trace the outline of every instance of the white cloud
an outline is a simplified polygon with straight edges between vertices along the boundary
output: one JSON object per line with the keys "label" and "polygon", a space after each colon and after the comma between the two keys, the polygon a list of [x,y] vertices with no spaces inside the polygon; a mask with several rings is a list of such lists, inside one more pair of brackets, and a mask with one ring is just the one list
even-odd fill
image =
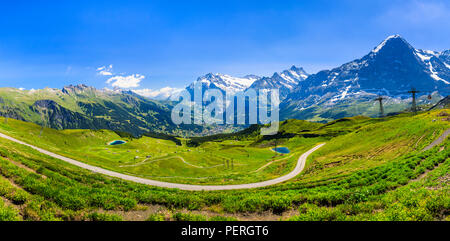
{"label": "white cloud", "polygon": [[111,72],[105,71],[101,71],[100,70],[99,75],[107,76],[111,76],[113,74]]}
{"label": "white cloud", "polygon": [[133,75],[125,76],[115,76],[110,78],[105,82],[107,83],[114,87],[125,88],[134,88],[139,87],[140,83],[145,77],[144,75],[136,74],[131,74]]}
{"label": "white cloud", "polygon": [[103,66],[96,68],[97,74],[103,76],[109,76],[109,77],[106,81],[106,83],[114,87],[123,88],[135,88],[140,86],[140,82],[145,78],[145,76],[140,74],[134,74],[126,76],[127,75],[121,74],[115,74],[113,71],[113,64],[109,64],[111,65]]}
{"label": "white cloud", "polygon": [[113,66],[112,64],[108,66],[104,66],[97,68],[98,75],[107,76],[112,76],[113,74],[112,72]]}
{"label": "white cloud", "polygon": [[155,90],[151,89],[142,89],[134,90],[134,92],[145,97],[146,97],[158,100],[176,100],[180,96],[179,95],[184,89],[179,88],[166,87],[159,89]]}

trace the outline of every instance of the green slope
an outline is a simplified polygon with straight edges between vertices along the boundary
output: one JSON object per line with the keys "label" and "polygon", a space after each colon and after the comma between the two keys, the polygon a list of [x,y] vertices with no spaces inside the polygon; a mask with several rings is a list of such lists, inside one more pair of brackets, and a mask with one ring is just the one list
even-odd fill
{"label": "green slope", "polygon": [[[0,88],[0,116],[4,116],[12,118],[36,123],[48,127],[59,129],[108,129],[127,132],[137,135],[150,131],[166,132],[171,133],[181,133],[180,127],[173,124],[170,118],[170,105],[146,99],[130,92],[106,90],[100,90],[82,85],[65,87],[61,90],[48,88],[39,90],[22,90],[11,88]],[[197,131],[201,128],[193,126],[183,127],[186,131]]]}
{"label": "green slope", "polygon": [[[277,139],[278,143],[293,148],[297,146],[299,154],[310,145],[325,141],[326,145],[309,159],[304,173],[291,181],[274,186],[260,189],[208,192],[190,192],[157,188],[122,181],[89,172],[36,152],[30,148],[0,139],[0,195],[4,201],[0,209],[0,217],[7,219],[44,220],[117,220],[119,213],[136,212],[157,203],[162,210],[166,208],[176,212],[186,212],[185,209],[202,211],[208,216],[226,215],[240,218],[242,212],[248,217],[268,210],[276,214],[289,211],[292,220],[447,220],[450,201],[448,193],[449,140],[427,152],[421,152],[422,148],[430,143],[450,126],[445,116],[440,115],[442,110],[420,113],[416,116],[402,115],[382,119],[350,118],[315,127],[315,129],[301,128],[302,123],[298,121],[299,129],[284,123],[286,133],[296,134],[294,137]],[[73,152],[83,161],[89,162],[76,149],[99,145],[105,149],[105,142],[119,138],[114,132],[82,130],[59,131],[48,129],[39,137],[39,127],[18,121],[10,121],[6,124],[1,118],[0,131],[15,137],[56,152]],[[241,141],[229,140],[202,143],[198,148],[208,150],[192,155],[196,157],[208,157],[211,151],[219,152],[221,147],[236,148],[233,152],[239,153],[239,145],[250,145],[254,148],[262,148],[273,140],[258,141],[258,136]],[[152,149],[163,148],[167,151],[178,148],[172,141],[140,138],[135,140],[128,139],[128,145],[144,149],[148,142]],[[265,172],[276,176],[292,168],[288,159],[270,164]],[[178,215],[184,220],[199,219],[199,215]],[[109,209],[108,214],[97,214]],[[156,215],[149,211],[150,219]],[[126,148],[125,145],[116,149]]]}
{"label": "green slope", "polygon": [[[334,102],[318,101],[315,105],[300,109],[298,101],[285,100],[287,101],[281,105],[280,118],[283,119],[299,119],[320,122],[327,122],[345,117],[360,116],[378,117],[380,113],[379,103],[375,100],[376,96],[375,95],[371,97],[350,98]],[[387,115],[399,113],[411,109],[411,98],[397,97],[384,97],[387,98],[383,101],[384,113]],[[431,94],[432,99],[428,99],[429,95],[422,95],[417,98],[417,104],[419,105],[419,109],[426,110],[430,108],[442,98],[442,96],[436,93]]]}

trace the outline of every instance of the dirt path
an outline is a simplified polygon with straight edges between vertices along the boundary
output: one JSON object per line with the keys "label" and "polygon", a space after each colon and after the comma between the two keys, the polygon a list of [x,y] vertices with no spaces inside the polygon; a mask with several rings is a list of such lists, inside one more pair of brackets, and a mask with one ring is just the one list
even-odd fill
{"label": "dirt path", "polygon": [[450,134],[450,129],[447,129],[441,136],[432,143],[426,147],[425,147],[423,151],[425,151],[429,150],[437,145],[441,144]]}
{"label": "dirt path", "polygon": [[153,180],[141,178],[120,173],[108,170],[71,159],[34,146],[1,133],[0,132],[0,137],[4,138],[9,140],[29,147],[39,152],[52,157],[90,171],[125,180],[148,185],[169,188],[173,188],[192,191],[200,191],[204,190],[209,191],[222,190],[249,189],[269,186],[281,183],[293,178],[299,174],[304,169],[307,157],[325,144],[318,145],[305,153],[299,157],[297,164],[294,170],[287,175],[274,179],[262,182],[245,184],[233,185],[193,185],[172,183]]}
{"label": "dirt path", "polygon": [[270,165],[277,162],[291,158],[291,157],[295,155],[293,154],[289,156],[284,158],[272,161],[269,162],[262,166],[256,170],[251,172],[252,173],[258,172],[261,171]]}

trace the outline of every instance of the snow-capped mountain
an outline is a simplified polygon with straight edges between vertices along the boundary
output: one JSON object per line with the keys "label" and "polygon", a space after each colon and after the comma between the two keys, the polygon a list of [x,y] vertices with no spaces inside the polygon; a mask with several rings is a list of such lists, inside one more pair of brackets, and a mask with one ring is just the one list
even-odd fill
{"label": "snow-capped mountain", "polygon": [[[193,93],[195,83],[196,84],[201,84],[203,91],[210,89],[219,89],[224,92],[236,93],[239,92],[244,91],[250,88],[259,89],[269,89],[278,88],[280,91],[280,96],[282,100],[285,97],[302,81],[306,79],[308,75],[303,68],[298,68],[293,65],[290,69],[274,73],[272,77],[261,77],[254,75],[247,75],[243,77],[236,77],[224,74],[217,73],[215,74],[211,73],[198,77],[197,80],[186,87],[189,92]],[[136,93],[142,96],[157,100],[170,100],[174,101],[178,100],[180,94],[183,89],[166,87],[161,89],[142,89],[132,90]]]}
{"label": "snow-capped mountain", "polygon": [[447,84],[450,84],[450,51],[437,52],[428,50],[416,50],[416,55],[420,58],[427,68],[431,77],[437,81],[441,81]]}
{"label": "snow-capped mountain", "polygon": [[[333,69],[321,71],[315,74],[309,75],[301,68],[293,66],[289,69],[274,74],[270,77],[260,77],[253,75],[241,77],[235,77],[228,75],[210,73],[200,77],[186,88],[189,92],[193,93],[194,83],[200,83],[204,90],[214,88],[235,93],[251,88],[260,89],[267,89],[278,88],[280,92],[281,106],[281,119],[294,118],[324,121],[342,117],[362,114],[373,116],[377,115],[377,104],[373,101],[379,93],[386,97],[386,112],[394,112],[407,108],[410,103],[410,96],[407,92],[413,88],[419,90],[418,100],[427,103],[437,102],[440,97],[450,94],[450,50],[439,52],[427,50],[415,49],[405,39],[398,35],[388,37],[365,56]],[[169,93],[176,93],[170,89]]]}
{"label": "snow-capped mountain", "polygon": [[227,91],[233,93],[244,91],[250,88],[257,89],[279,89],[281,98],[282,99],[288,95],[300,82],[306,79],[308,75],[303,68],[298,68],[293,65],[290,69],[274,73],[272,77],[261,77],[254,75],[249,75],[242,77],[235,77],[223,74],[214,74],[210,73],[200,77],[186,88],[189,91],[193,91],[194,85],[201,82],[203,90],[216,88],[225,92]]}
{"label": "snow-capped mountain", "polygon": [[426,95],[435,91],[445,95],[450,92],[450,78],[449,51],[438,52],[415,49],[404,39],[398,35],[393,35],[386,39],[363,58],[352,61],[332,70],[324,70],[310,76],[299,84],[282,105],[282,110],[293,112],[314,106],[328,106],[354,98],[368,98],[376,94],[381,94],[393,97],[404,94],[413,87]]}
{"label": "snow-capped mountain", "polygon": [[300,82],[305,80],[309,75],[305,72],[303,68],[298,68],[295,66],[293,66],[289,69],[283,71],[279,73],[278,72],[274,73],[272,77],[264,77],[257,80],[250,86],[250,88],[259,89],[279,89],[281,99],[285,98]]}
{"label": "snow-capped mountain", "polygon": [[450,68],[450,50],[444,50],[446,51],[442,51],[439,56],[440,59],[446,63],[446,67],[449,68]]}
{"label": "snow-capped mountain", "polygon": [[210,89],[215,89],[213,88],[219,89],[225,92],[227,91],[233,93],[239,92],[245,90],[253,84],[257,80],[261,77],[254,75],[249,75],[242,77],[235,77],[228,75],[216,73],[216,74],[209,73],[205,75],[198,78],[197,81],[192,83],[186,88],[189,92],[193,90],[195,84],[201,83],[203,90]]}

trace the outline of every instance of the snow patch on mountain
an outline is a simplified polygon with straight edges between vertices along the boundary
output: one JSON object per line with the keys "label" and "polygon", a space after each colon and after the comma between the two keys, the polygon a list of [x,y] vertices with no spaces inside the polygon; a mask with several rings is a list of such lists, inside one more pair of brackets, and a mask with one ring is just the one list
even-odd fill
{"label": "snow patch on mountain", "polygon": [[228,75],[219,73],[215,74],[210,73],[198,78],[197,81],[191,84],[186,89],[189,91],[193,91],[195,83],[201,83],[203,89],[219,89],[225,92],[235,93],[245,91],[249,89],[262,90],[275,89],[279,89],[280,98],[284,97],[298,86],[299,82],[303,81],[310,75],[305,72],[303,68],[298,68],[293,65],[290,69],[275,73],[270,77],[261,77],[254,75],[249,75],[242,77],[235,77]]}
{"label": "snow patch on mountain", "polygon": [[450,90],[449,86],[450,76],[450,51],[439,52],[427,50],[420,50],[413,47],[399,35],[392,35],[384,40],[370,52],[361,58],[344,64],[339,67],[329,70],[325,70],[309,76],[306,80],[300,81],[297,87],[283,101],[281,108],[285,110],[284,116],[295,117],[295,112],[305,108],[325,106],[345,106],[352,101],[371,101],[380,94],[394,98],[408,98],[409,94],[405,96],[405,91],[415,88],[425,92],[438,89],[440,94],[448,94]]}
{"label": "snow patch on mountain", "polygon": [[349,90],[352,86],[351,85],[347,87],[346,88],[342,93],[340,99],[341,100],[345,98],[346,97]]}
{"label": "snow patch on mountain", "polygon": [[[429,50],[425,50],[415,49],[415,53],[419,59],[423,62],[424,66],[425,64],[430,73],[430,77],[434,79],[435,80],[444,82],[446,84],[450,84],[448,81],[440,77],[439,74],[440,74],[433,65],[432,57],[436,59],[434,60],[440,60],[439,58],[441,54],[441,53]],[[441,61],[443,65],[447,68],[449,68],[449,66],[445,61]]]}
{"label": "snow patch on mountain", "polygon": [[[205,75],[198,78],[196,83],[202,83],[203,86],[207,88],[211,88],[213,87],[218,88],[224,91],[235,92],[243,91],[252,85],[252,84],[261,77],[253,75],[249,75],[242,77],[234,77],[229,75],[217,73],[215,74],[210,73]],[[188,87],[188,89],[193,89],[195,82]]]}
{"label": "snow patch on mountain", "polygon": [[372,51],[372,53],[378,53],[386,44],[389,40],[397,38],[401,38],[401,36],[399,35],[392,35],[390,36],[389,36],[380,44],[375,48]]}
{"label": "snow patch on mountain", "polygon": [[293,65],[290,69],[279,72],[274,73],[271,77],[265,77],[261,78],[253,83],[249,88],[258,89],[279,89],[280,97],[282,100],[299,85],[299,83],[307,79],[309,75],[303,68],[299,68]]}

